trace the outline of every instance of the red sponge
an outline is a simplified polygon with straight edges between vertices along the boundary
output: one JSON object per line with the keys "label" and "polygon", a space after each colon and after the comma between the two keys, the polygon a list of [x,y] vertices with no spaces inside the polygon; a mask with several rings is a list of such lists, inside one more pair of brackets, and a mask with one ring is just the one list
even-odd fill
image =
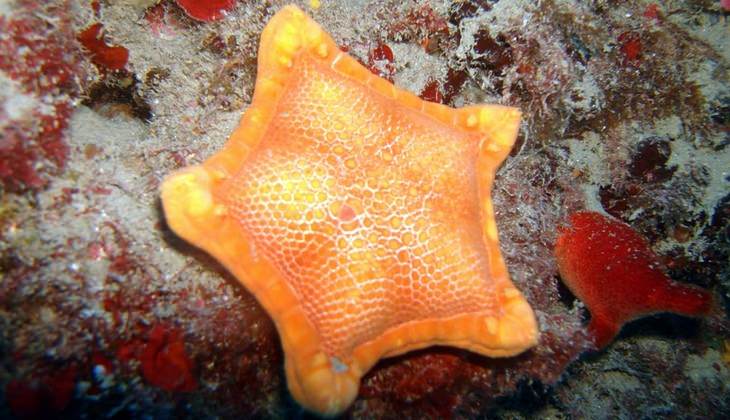
{"label": "red sponge", "polygon": [[184,10],[186,14],[194,19],[201,21],[208,22],[222,18],[225,12],[233,8],[236,4],[236,0],[176,0],[176,3]]}
{"label": "red sponge", "polygon": [[629,226],[617,220],[595,212],[584,211],[572,214],[570,218],[571,226],[561,231],[554,248],[560,273],[565,284],[588,308],[591,314],[589,329],[599,350],[609,344],[626,322],[654,313],[669,312],[690,316],[699,316],[707,313],[711,304],[711,295],[698,287],[680,284],[671,280],[663,271],[657,256],[652,252],[647,241]]}

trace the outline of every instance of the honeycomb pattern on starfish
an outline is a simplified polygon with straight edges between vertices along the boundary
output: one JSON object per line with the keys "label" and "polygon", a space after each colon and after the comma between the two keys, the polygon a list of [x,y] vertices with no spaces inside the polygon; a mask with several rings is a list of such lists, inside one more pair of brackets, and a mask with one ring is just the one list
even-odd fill
{"label": "honeycomb pattern on starfish", "polygon": [[305,407],[322,414],[339,414],[355,399],[361,376],[381,358],[437,344],[455,346],[496,358],[518,354],[536,343],[538,334],[534,315],[526,300],[511,282],[499,250],[497,231],[490,196],[495,170],[509,152],[516,137],[521,113],[515,109],[491,104],[455,109],[423,101],[374,75],[343,52],[321,28],[296,7],[287,6],[273,17],[262,33],[254,101],[223,149],[200,165],[183,169],[169,176],[162,185],[162,200],[168,223],[177,234],[215,256],[255,295],[277,325],[286,357],[287,382],[294,397]]}

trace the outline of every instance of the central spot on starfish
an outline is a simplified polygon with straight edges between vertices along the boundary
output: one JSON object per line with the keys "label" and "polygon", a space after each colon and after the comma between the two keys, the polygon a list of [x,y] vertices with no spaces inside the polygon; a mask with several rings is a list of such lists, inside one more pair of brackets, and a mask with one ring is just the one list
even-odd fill
{"label": "central spot on starfish", "polygon": [[424,101],[376,76],[337,48],[333,40],[298,8],[289,5],[274,16],[262,32],[254,100],[223,149],[200,165],[178,170],[162,183],[162,200],[169,226],[180,236],[216,257],[262,304],[276,324],[284,350],[288,386],[294,397],[305,407],[322,414],[338,414],[355,399],[362,375],[382,358],[433,345],[450,345],[493,357],[513,356],[536,344],[538,332],[534,315],[523,295],[512,285],[500,252],[490,193],[495,172],[515,142],[521,114],[516,109],[493,104],[454,109]]}

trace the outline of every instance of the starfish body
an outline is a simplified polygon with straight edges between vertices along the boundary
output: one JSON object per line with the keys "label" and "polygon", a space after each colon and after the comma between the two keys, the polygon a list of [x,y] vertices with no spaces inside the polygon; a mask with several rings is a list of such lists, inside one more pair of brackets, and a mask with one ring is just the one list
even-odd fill
{"label": "starfish body", "polygon": [[629,226],[617,220],[595,212],[584,211],[572,214],[570,218],[571,226],[561,232],[556,242],[555,251],[562,279],[571,291],[586,304],[591,314],[591,320],[588,329],[597,348],[601,349],[610,343],[626,322],[655,313],[669,312],[690,316],[701,316],[710,310],[711,298],[709,293],[699,288],[674,282],[662,270],[658,258],[651,250],[647,241]]}
{"label": "starfish body", "polygon": [[288,386],[298,403],[321,414],[334,415],[346,409],[357,395],[360,379],[379,359],[434,345],[456,346],[488,356],[501,357],[516,355],[535,344],[538,336],[533,310],[511,282],[499,249],[490,192],[495,172],[514,144],[521,114],[514,108],[486,105],[455,109],[424,101],[376,76],[338,48],[332,39],[299,9],[290,5],[274,15],[261,35],[254,100],[222,150],[201,164],[172,173],[162,185],[162,201],[169,226],[180,236],[218,258],[260,302],[276,323],[284,351]]}

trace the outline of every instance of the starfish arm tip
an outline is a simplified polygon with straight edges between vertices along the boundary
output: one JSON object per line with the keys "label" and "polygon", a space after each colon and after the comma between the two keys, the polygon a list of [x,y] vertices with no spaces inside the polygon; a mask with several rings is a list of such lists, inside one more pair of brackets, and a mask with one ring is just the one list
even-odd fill
{"label": "starfish arm tip", "polygon": [[536,345],[539,339],[539,331],[535,315],[531,307],[525,298],[520,294],[509,300],[505,307],[505,313],[500,320],[498,334],[502,347],[507,351],[516,354]]}
{"label": "starfish arm tip", "polygon": [[211,189],[211,185],[214,181],[214,176],[202,166],[194,166],[176,172],[166,178],[161,185],[161,198],[166,220],[172,230],[185,239],[198,245],[204,230],[210,220],[224,212],[222,207],[215,202]]}
{"label": "starfish arm tip", "polygon": [[304,408],[324,417],[333,417],[342,413],[354,402],[359,390],[361,373],[349,366],[343,365],[339,368],[335,367],[329,358],[321,352],[303,363],[300,358],[286,360],[286,371],[288,387],[292,395]]}
{"label": "starfish arm tip", "polygon": [[294,66],[294,62],[301,51],[310,51],[313,56],[323,59],[331,57],[332,53],[338,49],[332,39],[324,32],[320,26],[295,5],[289,5],[284,7],[273,16],[262,32],[259,51],[259,74],[282,72],[286,73]]}
{"label": "starfish arm tip", "polygon": [[489,135],[489,139],[484,145],[489,152],[492,152],[500,156],[502,160],[508,154],[515,142],[518,134],[521,117],[521,111],[516,108],[498,105],[481,105],[479,111],[479,126],[481,130],[486,131]]}

